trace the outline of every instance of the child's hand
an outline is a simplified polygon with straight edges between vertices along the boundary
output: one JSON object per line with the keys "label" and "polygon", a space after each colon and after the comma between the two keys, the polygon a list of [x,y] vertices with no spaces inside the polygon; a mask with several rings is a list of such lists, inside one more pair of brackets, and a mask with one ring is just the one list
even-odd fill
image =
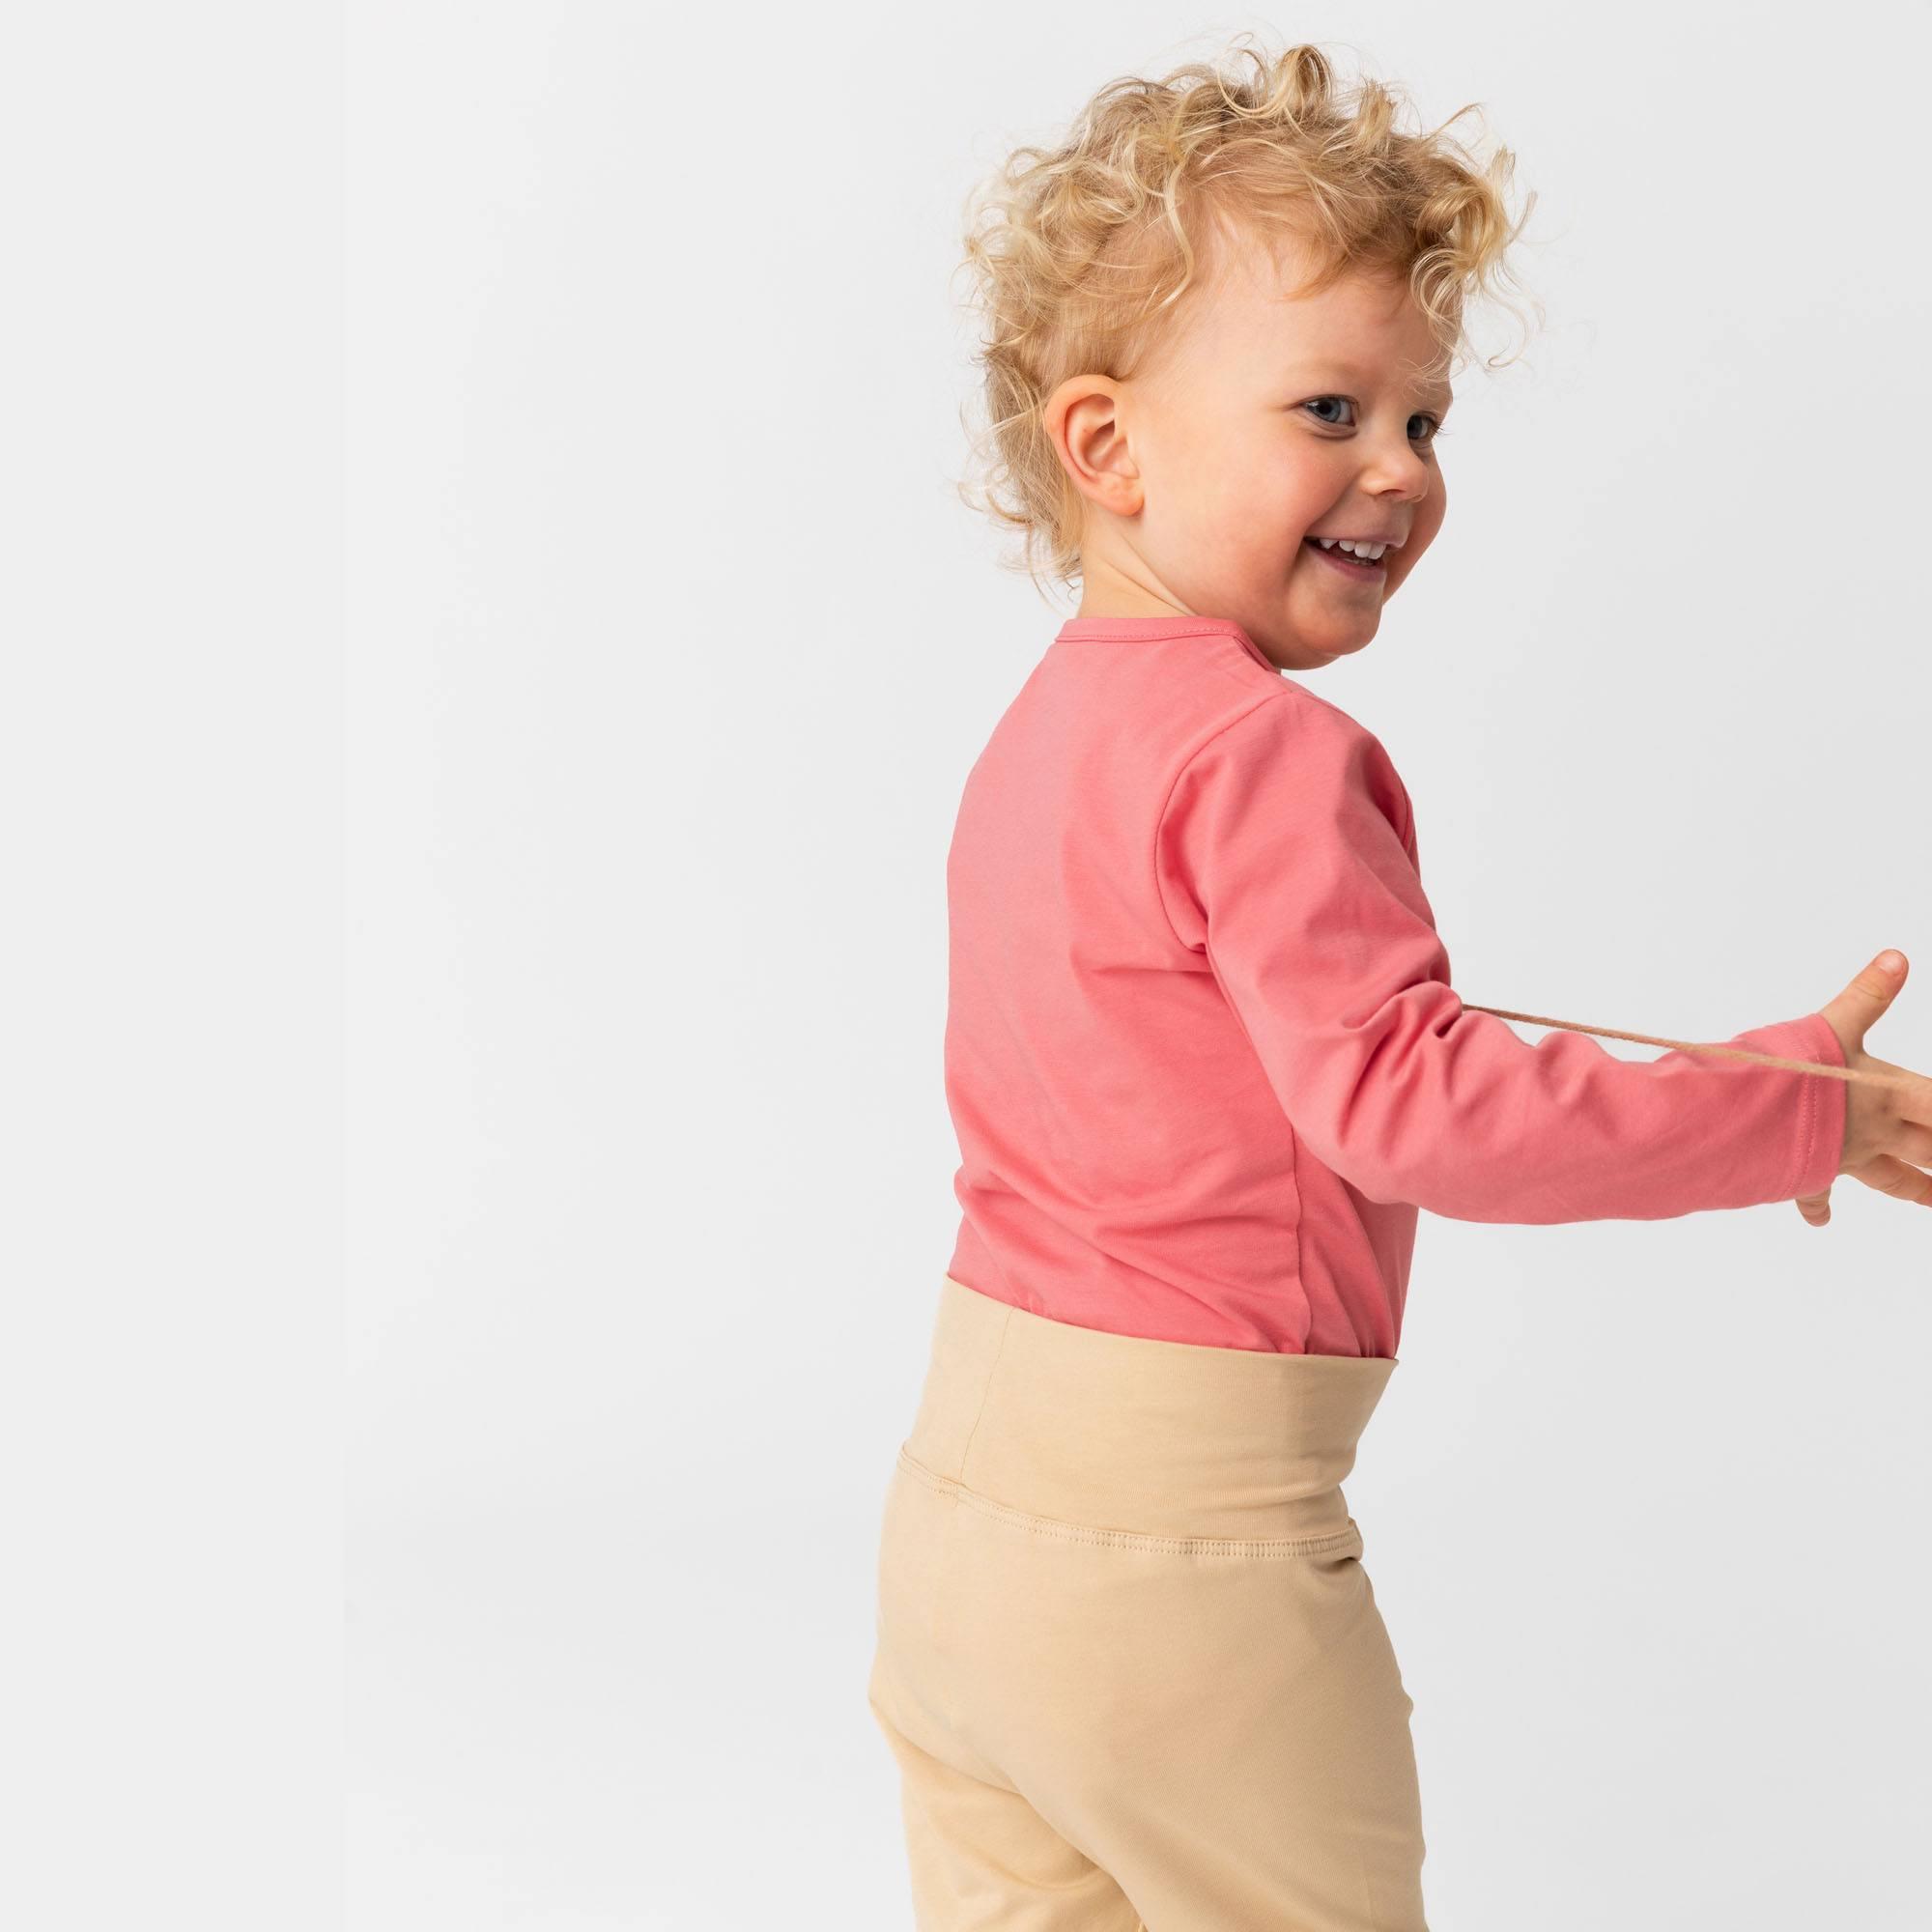
{"label": "child's hand", "polygon": [[[1895,973],[1873,961],[1822,1011],[1838,1037],[1847,1066],[1900,1076],[1900,1085],[1847,1082],[1844,1142],[1838,1171],[1903,1202],[1932,1206],[1932,1176],[1921,1170],[1932,1164],[1932,1081],[1863,1052],[1862,1037],[1888,1008],[1905,980],[1907,966],[1902,960]],[[1795,1202],[1801,1213],[1812,1226],[1825,1226],[1830,1220],[1830,1188]]]}

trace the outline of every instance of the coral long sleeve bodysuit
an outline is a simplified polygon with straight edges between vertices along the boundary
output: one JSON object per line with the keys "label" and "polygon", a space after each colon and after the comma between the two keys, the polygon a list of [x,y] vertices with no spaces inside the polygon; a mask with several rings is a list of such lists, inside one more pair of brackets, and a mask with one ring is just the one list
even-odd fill
{"label": "coral long sleeve bodysuit", "polygon": [[[1843,1141],[1844,1082],[1675,1049],[1653,1061],[1623,1061],[1584,1034],[1552,1032],[1531,1044],[1497,1017],[1463,1009],[1421,881],[1411,801],[1379,740],[1346,713],[1279,671],[1234,620],[1180,616],[1068,619],[1002,717],[967,778],[948,855],[949,975],[944,1080],[961,1156],[953,1186],[962,1215],[948,1273],[973,1290],[1073,1325],[1188,1343],[1275,1351],[1394,1356],[1398,1347],[1419,1208],[1462,1221],[1532,1224],[1664,1217],[1788,1200],[1830,1184]],[[1737,1034],[1728,1044],[1844,1065],[1834,1031],[1818,1012]]]}

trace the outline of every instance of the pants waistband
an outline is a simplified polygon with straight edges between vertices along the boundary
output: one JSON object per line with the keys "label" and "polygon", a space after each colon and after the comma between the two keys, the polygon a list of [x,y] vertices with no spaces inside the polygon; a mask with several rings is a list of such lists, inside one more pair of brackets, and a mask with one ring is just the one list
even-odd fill
{"label": "pants waistband", "polygon": [[1395,1358],[1298,1354],[1201,1346],[1120,1334],[1060,1322],[980,1293],[947,1275],[943,1279],[926,1378],[905,1453],[929,1471],[1015,1509],[1059,1520],[1158,1536],[1272,1538],[1323,1534],[1350,1526],[1341,1484],[1353,1468],[1358,1441],[1396,1364]]}

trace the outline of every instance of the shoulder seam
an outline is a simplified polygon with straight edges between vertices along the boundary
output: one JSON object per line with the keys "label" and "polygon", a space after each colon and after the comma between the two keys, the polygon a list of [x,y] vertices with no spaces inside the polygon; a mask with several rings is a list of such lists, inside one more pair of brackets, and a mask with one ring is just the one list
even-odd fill
{"label": "shoulder seam", "polygon": [[1156,899],[1172,937],[1185,950],[1190,950],[1175,928],[1161,884],[1158,858],[1161,831],[1165,823],[1174,792],[1197,759],[1210,747],[1234,729],[1274,703],[1292,701],[1289,688],[1284,682],[1279,691],[1261,694],[1255,702],[1215,728],[1181,760],[1162,799],[1156,817],[1148,856]]}

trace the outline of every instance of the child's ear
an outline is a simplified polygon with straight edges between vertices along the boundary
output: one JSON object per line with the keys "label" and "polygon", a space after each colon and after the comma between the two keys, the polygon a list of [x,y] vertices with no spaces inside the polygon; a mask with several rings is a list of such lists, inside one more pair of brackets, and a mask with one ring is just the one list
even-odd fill
{"label": "child's ear", "polygon": [[1142,508],[1144,485],[1122,420],[1119,382],[1096,373],[1066,378],[1054,391],[1043,413],[1043,423],[1065,470],[1083,497],[1118,516],[1132,517]]}

